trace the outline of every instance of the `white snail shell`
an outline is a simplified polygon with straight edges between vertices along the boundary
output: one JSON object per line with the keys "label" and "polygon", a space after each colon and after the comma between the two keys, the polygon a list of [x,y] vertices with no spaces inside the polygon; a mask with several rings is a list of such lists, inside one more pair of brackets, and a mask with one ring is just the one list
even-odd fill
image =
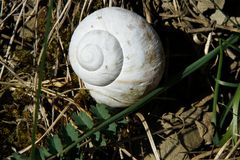
{"label": "white snail shell", "polygon": [[140,98],[158,85],[163,73],[165,59],[161,42],[157,34],[151,26],[140,16],[128,10],[116,7],[111,7],[98,10],[88,16],[82,21],[80,23],[74,32],[70,43],[69,52],[69,59],[73,69],[78,76],[82,79],[87,89],[89,89],[91,95],[98,103],[102,103],[112,107],[126,107],[136,102]]}

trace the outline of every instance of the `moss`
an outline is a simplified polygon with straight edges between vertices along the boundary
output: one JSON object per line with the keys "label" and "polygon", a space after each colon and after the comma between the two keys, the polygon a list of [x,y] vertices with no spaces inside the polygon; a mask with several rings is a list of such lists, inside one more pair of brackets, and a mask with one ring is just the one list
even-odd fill
{"label": "moss", "polygon": [[31,144],[31,137],[30,133],[31,127],[27,122],[31,122],[32,117],[31,117],[29,112],[27,111],[23,111],[23,108],[20,108],[19,105],[13,104],[10,105],[6,104],[2,106],[5,111],[3,115],[2,113],[1,116],[2,122],[0,122],[0,138],[5,140],[0,142],[0,146],[4,146],[4,145],[8,146],[12,146],[16,148],[17,149],[21,149],[26,147]]}
{"label": "moss", "polygon": [[13,63],[15,63],[15,66],[14,71],[18,74],[23,74],[21,73],[27,74],[25,73],[31,74],[33,71],[33,58],[34,58],[30,51],[26,49],[23,49],[20,48],[16,49],[13,53],[14,57],[13,55]]}
{"label": "moss", "polygon": [[93,0],[93,5],[92,9],[95,10],[97,10],[103,8],[103,1],[101,0],[95,0],[94,2]]}
{"label": "moss", "polygon": [[28,95],[26,94],[30,92],[25,90],[26,89],[21,88],[17,88],[12,92],[12,96],[15,102],[20,106],[26,106],[24,105],[29,104],[33,101],[32,98]]}
{"label": "moss", "polygon": [[29,129],[27,126],[29,125],[25,123],[28,123],[23,121],[21,122],[20,122],[18,127],[17,128],[16,132],[17,134],[16,136],[17,140],[14,144],[18,146],[20,148],[24,148],[31,144],[31,137],[30,139],[31,135]]}

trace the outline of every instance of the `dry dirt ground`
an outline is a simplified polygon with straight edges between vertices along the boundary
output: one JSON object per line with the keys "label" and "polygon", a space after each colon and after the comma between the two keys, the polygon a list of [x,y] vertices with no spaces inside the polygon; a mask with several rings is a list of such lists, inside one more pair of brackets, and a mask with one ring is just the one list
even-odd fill
{"label": "dry dirt ground", "polygon": [[[109,6],[123,7],[137,13],[146,19],[154,28],[162,40],[167,59],[166,70],[161,83],[166,82],[173,75],[218,46],[221,38],[226,39],[232,34],[239,34],[240,30],[237,26],[240,21],[239,1],[235,0],[228,2],[221,0],[213,2],[209,0],[119,0],[81,0],[59,0],[54,2],[51,19],[52,25],[48,40],[47,55],[42,86],[41,103],[38,117],[37,134],[38,146],[46,146],[47,137],[59,132],[61,127],[72,121],[72,113],[83,111],[89,113],[89,106],[96,104],[86,90],[82,89],[82,85],[73,71],[68,60],[68,48],[71,36],[79,21],[97,9]],[[119,126],[118,133],[112,137],[106,137],[106,145],[93,147],[90,140],[86,140],[83,145],[84,159],[98,159],[102,157],[110,159],[135,159],[154,159],[147,134],[147,129],[142,126],[144,117],[153,136],[156,148],[163,159],[175,159],[177,155],[179,159],[198,159],[203,158],[207,159],[232,157],[233,158],[240,156],[239,148],[230,143],[223,148],[214,146],[212,141],[215,130],[211,122],[211,108],[213,101],[213,96],[218,57],[196,72],[151,101],[136,114],[132,114],[124,119],[129,122]],[[35,107],[39,65],[44,38],[46,19],[48,8],[48,2],[36,0],[1,0],[0,5],[0,116],[0,144],[1,148],[0,159],[6,158],[16,151],[29,154],[30,150],[32,130],[33,126],[33,112]],[[235,83],[239,83],[239,73],[240,69],[239,52],[228,49],[224,54],[224,61],[222,75],[224,81]],[[226,88],[221,89],[221,102],[226,102],[234,95],[235,88]],[[116,114],[119,110],[111,110]]]}

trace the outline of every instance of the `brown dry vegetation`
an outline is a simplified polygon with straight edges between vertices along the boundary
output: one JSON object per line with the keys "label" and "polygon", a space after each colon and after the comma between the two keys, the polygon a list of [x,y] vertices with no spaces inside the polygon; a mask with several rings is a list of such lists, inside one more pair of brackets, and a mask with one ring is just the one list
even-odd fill
{"label": "brown dry vegetation", "polygon": [[[46,137],[58,132],[62,126],[71,121],[71,113],[83,111],[89,113],[89,106],[95,103],[88,94],[73,71],[68,61],[68,47],[72,33],[80,20],[97,9],[109,6],[117,6],[129,9],[144,17],[155,28],[162,40],[167,57],[167,65],[164,77],[161,83],[167,82],[168,78],[211,50],[219,44],[219,37],[224,39],[233,33],[238,34],[240,29],[236,27],[240,20],[240,10],[236,8],[238,2],[233,1],[228,3],[222,0],[215,4],[208,0],[172,0],[168,1],[162,0],[107,0],[59,0],[54,2],[51,31],[49,35],[44,79],[42,86],[41,104],[38,116],[37,136],[38,146],[46,145]],[[212,136],[214,132],[209,121],[212,102],[214,83],[217,68],[215,60],[152,101],[136,115],[131,115],[127,118],[129,123],[120,129],[116,137],[109,138],[106,147],[99,148],[89,147],[90,140],[86,140],[83,149],[86,153],[85,157],[120,159],[120,156],[141,159],[152,152],[145,130],[140,119],[145,118],[154,137],[155,144],[160,150],[170,143],[167,139],[177,134],[186,139],[197,140],[189,147],[185,147],[192,142],[183,140],[178,153],[187,153],[187,158],[215,158],[217,153],[223,158],[227,156],[239,158],[240,152],[238,147],[231,154],[232,144],[228,144],[223,149],[212,146]],[[0,133],[1,145],[0,159],[7,157],[15,151],[22,153],[29,153],[30,149],[33,120],[33,111],[35,106],[36,88],[37,88],[39,63],[43,49],[42,49],[48,5],[47,1],[31,0],[1,0],[0,5],[0,37]],[[228,49],[224,56],[225,61],[223,67],[223,80],[235,83],[239,83],[240,60],[238,54]],[[188,119],[185,114],[191,114],[193,119],[208,126],[208,138],[201,136],[197,123]],[[222,89],[221,99],[227,99],[234,94],[234,89]],[[227,15],[217,14],[220,9]],[[183,131],[184,126],[182,121],[189,123]],[[191,106],[197,107],[193,114]],[[171,131],[165,132],[166,127],[170,127]],[[189,132],[190,127],[196,128]],[[170,158],[174,159],[176,155]]]}

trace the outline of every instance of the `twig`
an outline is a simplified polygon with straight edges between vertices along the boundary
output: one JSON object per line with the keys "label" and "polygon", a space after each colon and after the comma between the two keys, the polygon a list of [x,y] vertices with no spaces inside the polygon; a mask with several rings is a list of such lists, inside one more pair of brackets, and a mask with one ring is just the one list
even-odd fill
{"label": "twig", "polygon": [[90,0],[88,4],[86,12],[88,13],[90,9],[91,5],[93,1],[94,0]]}
{"label": "twig", "polygon": [[204,159],[204,158],[216,153],[220,150],[220,148],[216,148],[216,149],[209,151],[204,151],[203,153],[196,156],[191,159],[192,160],[197,160]]}
{"label": "twig", "polygon": [[150,8],[149,2],[147,2],[148,4],[147,3],[146,5],[146,0],[142,0],[144,15],[145,13],[146,21],[151,24],[152,24],[152,20]]}
{"label": "twig", "polygon": [[[5,58],[6,56],[6,61],[9,57],[10,49],[11,49],[13,40],[14,40],[17,28],[19,23],[25,7],[27,0],[25,0],[22,5],[22,9],[21,9],[20,13],[16,22],[16,24],[13,31],[11,39],[10,39],[8,47],[6,53]],[[3,65],[0,72],[0,81],[5,67]]]}
{"label": "twig", "polygon": [[[61,19],[67,10],[71,5],[72,0],[68,0],[68,1],[65,6],[61,14],[53,26],[48,36],[48,42],[47,43],[49,44],[53,36],[52,37],[53,32]],[[38,66],[39,64],[43,53],[43,49],[42,48],[38,61]]]}
{"label": "twig", "polygon": [[125,149],[120,147],[119,148],[119,152],[123,152],[125,154],[129,157],[133,159],[131,160],[137,160],[134,156]]}
{"label": "twig", "polygon": [[[31,12],[28,16],[24,22],[22,26],[25,26],[27,23],[32,17],[32,16],[36,15],[38,9],[38,5],[40,0],[36,0],[34,7]],[[20,32],[21,28],[19,28],[17,32],[17,33]]]}
{"label": "twig", "polygon": [[228,154],[225,158],[225,159],[229,159],[230,157],[234,152],[235,151],[237,150],[240,145],[240,137],[235,145]]}
{"label": "twig", "polygon": [[208,54],[209,50],[212,40],[212,36],[213,32],[210,32],[208,35],[208,36],[204,49],[204,53],[205,55]]}
{"label": "twig", "polygon": [[[1,37],[5,39],[9,40],[12,38],[10,37],[9,36],[5,34],[1,34]],[[21,45],[23,44],[19,41],[15,39],[14,38],[13,42],[19,45]],[[25,45],[28,47],[32,47],[32,45],[30,43],[26,42],[22,45],[26,46]]]}
{"label": "twig", "polygon": [[[3,23],[4,25],[4,21],[5,21],[18,9],[24,2],[23,0],[16,8],[12,9],[12,11],[1,21],[0,22],[0,28],[2,28]],[[13,5],[13,7],[14,7],[14,6]]]}
{"label": "twig", "polygon": [[220,158],[220,157],[223,152],[230,143],[230,142],[232,138],[230,138],[220,149],[216,155],[214,159],[215,160],[221,159]]}
{"label": "twig", "polygon": [[220,25],[216,24],[215,27],[216,28],[217,28],[225,30],[232,32],[240,33],[240,29],[236,27],[236,28],[233,27]]}
{"label": "twig", "polygon": [[109,7],[112,7],[113,2],[111,1],[113,0],[109,0]]}
{"label": "twig", "polygon": [[17,80],[26,86],[28,86],[25,84],[28,84],[17,75],[14,71],[12,71],[14,70],[9,67],[8,66],[4,61],[2,57],[0,55],[0,65],[1,63],[3,67],[2,68],[4,67],[5,68],[9,70],[13,75],[15,77],[16,77]]}
{"label": "twig", "polygon": [[154,141],[150,130],[146,121],[142,114],[138,112],[137,114],[136,112],[136,114],[141,121],[147,134],[150,144],[154,154],[156,160],[160,160],[160,158],[159,151],[157,149]]}
{"label": "twig", "polygon": [[80,22],[83,18],[83,15],[85,11],[87,4],[88,0],[85,0],[80,14],[79,22],[80,24]]}
{"label": "twig", "polygon": [[198,33],[209,32],[213,31],[214,28],[210,27],[204,27],[202,28],[189,29],[185,32],[190,33]]}

